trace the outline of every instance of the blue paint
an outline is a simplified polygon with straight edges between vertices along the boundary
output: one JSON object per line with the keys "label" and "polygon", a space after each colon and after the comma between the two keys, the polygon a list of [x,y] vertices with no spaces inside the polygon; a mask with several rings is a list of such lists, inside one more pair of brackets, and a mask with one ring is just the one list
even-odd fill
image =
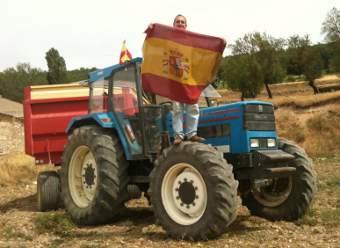
{"label": "blue paint", "polygon": [[141,63],[143,58],[137,57],[123,64],[118,64],[102,69],[97,70],[89,73],[89,77],[88,81],[90,84],[96,81],[101,79],[105,79],[111,76],[114,71],[120,70],[124,68],[129,64],[137,63]]}
{"label": "blue paint", "polygon": [[[90,113],[92,114],[85,115],[78,117],[73,118],[68,125],[66,130],[67,134],[77,123],[84,121],[94,120],[97,124],[103,128],[115,130],[117,133],[125,154],[127,160],[131,160],[133,155],[138,155],[142,153],[142,149],[140,145],[137,140],[131,141],[128,139],[123,127],[120,126],[113,113]],[[130,124],[127,119],[122,118],[123,122],[123,126]],[[105,121],[102,120],[105,119]]]}

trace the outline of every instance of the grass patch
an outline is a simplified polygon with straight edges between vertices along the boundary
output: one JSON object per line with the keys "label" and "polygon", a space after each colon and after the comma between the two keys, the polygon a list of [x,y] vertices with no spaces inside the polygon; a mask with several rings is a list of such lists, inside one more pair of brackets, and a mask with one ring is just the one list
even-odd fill
{"label": "grass patch", "polygon": [[47,248],[56,248],[64,244],[65,244],[65,240],[61,239],[56,239],[54,240],[50,243],[48,244]]}
{"label": "grass patch", "polygon": [[338,176],[335,176],[331,177],[328,181],[327,179],[326,185],[329,187],[334,188],[338,188],[336,189],[340,190],[340,177]]}
{"label": "grass patch", "polygon": [[294,223],[299,226],[303,225],[314,226],[318,224],[318,214],[316,209],[312,208],[301,218],[295,221]]}
{"label": "grass patch", "polygon": [[277,122],[276,120],[278,135],[287,139],[296,141],[296,142],[300,143],[304,142],[306,138],[305,133],[305,129],[301,123],[300,123],[297,115],[292,111],[285,111],[276,116]]}
{"label": "grass patch", "polygon": [[311,117],[306,121],[306,126],[307,126],[305,135],[309,139],[305,141],[304,146],[306,150],[310,155],[315,156],[320,156],[329,157],[340,153],[340,115],[336,114],[340,112],[340,106],[335,106],[331,108],[326,112],[322,112]]}
{"label": "grass patch", "polygon": [[25,234],[21,232],[20,232],[13,227],[9,226],[7,226],[1,231],[1,235],[7,240],[16,239],[32,240],[33,240],[33,237]]}
{"label": "grass patch", "polygon": [[340,209],[325,209],[327,210],[322,210],[320,213],[320,217],[323,222],[327,222],[329,224],[334,224],[339,225],[340,223]]}
{"label": "grass patch", "polygon": [[48,233],[52,233],[58,236],[63,237],[68,237],[73,235],[73,231],[76,226],[75,225],[70,219],[69,217],[62,213],[49,213],[45,214],[42,214],[37,217],[35,221],[36,229],[39,234]]}

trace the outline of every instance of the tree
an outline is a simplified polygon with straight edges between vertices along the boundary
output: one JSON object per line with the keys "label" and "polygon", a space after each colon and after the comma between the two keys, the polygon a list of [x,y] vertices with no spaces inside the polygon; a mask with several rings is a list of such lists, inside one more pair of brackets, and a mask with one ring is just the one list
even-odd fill
{"label": "tree", "polygon": [[80,69],[70,70],[72,71],[67,71],[67,78],[69,81],[70,82],[74,82],[88,79],[89,72],[91,72],[97,70],[97,68],[85,68],[81,67]]}
{"label": "tree", "polygon": [[303,72],[310,85],[313,89],[314,93],[315,94],[319,93],[319,91],[315,84],[315,79],[320,77],[322,73],[323,63],[319,50],[315,47],[307,47],[304,52],[303,59],[303,63],[304,67],[303,68]]}
{"label": "tree", "polygon": [[64,58],[60,56],[58,51],[56,49],[52,48],[46,53],[46,54],[45,58],[47,62],[48,68],[47,79],[49,83],[50,84],[65,83],[67,80],[67,73],[66,66]]}
{"label": "tree", "polygon": [[[262,78],[262,82],[266,87],[269,99],[273,97],[269,87],[269,84],[278,82],[282,81],[285,75],[284,69],[280,63],[279,55],[283,51],[284,45],[284,41],[281,39],[276,39],[266,34],[261,34],[257,32],[254,33],[245,35],[242,39],[238,39],[232,47],[234,55],[250,55],[250,59],[246,60],[249,62],[254,64],[248,69],[252,69],[252,73],[261,75],[256,75],[257,78]],[[253,75],[248,75],[251,77],[247,80],[253,81],[252,80]]]}
{"label": "tree", "polygon": [[254,98],[261,90],[263,86],[263,79],[260,66],[256,60],[250,55],[244,55],[238,56],[229,57],[224,60],[223,65],[221,72],[221,77],[223,81],[227,83],[230,89],[240,91],[241,93],[241,99],[244,100],[244,98]]}
{"label": "tree", "polygon": [[322,24],[322,34],[323,32],[326,36],[326,40],[329,41],[340,41],[340,11],[338,10],[334,7],[328,13],[325,20]]}
{"label": "tree", "polygon": [[331,71],[336,72],[340,72],[340,10],[334,7],[328,13],[323,23],[322,24],[322,33],[326,35],[325,36],[326,41],[334,43],[333,48],[333,53],[334,55],[330,61],[330,65]]}
{"label": "tree", "polygon": [[333,51],[333,56],[330,60],[330,70],[333,72],[340,72],[340,41],[339,41],[332,43]]}
{"label": "tree", "polygon": [[15,101],[21,102],[23,99],[23,88],[29,85],[46,84],[46,73],[40,69],[35,68],[31,68],[30,64],[26,63],[20,63],[14,68],[12,67],[7,69],[0,73],[0,93],[2,96]]}
{"label": "tree", "polygon": [[311,43],[310,39],[308,35],[306,35],[302,37],[298,35],[294,35],[294,36],[289,37],[287,41],[287,49],[285,55],[285,66],[288,74],[295,75],[299,75],[303,74],[303,66],[304,68],[303,61],[303,55],[307,47],[311,45]]}
{"label": "tree", "polygon": [[288,38],[287,45],[288,47],[286,53],[287,70],[288,74],[292,74],[299,75],[304,74],[309,84],[312,88],[315,94],[319,93],[317,86],[315,84],[315,79],[321,75],[323,67],[324,67],[322,58],[318,47],[312,47],[310,39],[308,35],[302,37],[298,35],[295,35]]}

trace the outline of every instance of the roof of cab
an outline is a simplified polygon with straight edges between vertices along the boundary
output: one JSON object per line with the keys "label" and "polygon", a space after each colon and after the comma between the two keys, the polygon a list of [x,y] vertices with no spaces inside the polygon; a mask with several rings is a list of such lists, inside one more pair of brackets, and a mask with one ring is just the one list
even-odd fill
{"label": "roof of cab", "polygon": [[100,79],[104,79],[109,77],[112,73],[115,70],[119,70],[119,69],[124,67],[128,64],[142,62],[142,58],[140,57],[136,57],[138,58],[133,58],[133,59],[123,64],[118,64],[102,69],[97,70],[89,73],[89,79],[88,81],[90,84]]}

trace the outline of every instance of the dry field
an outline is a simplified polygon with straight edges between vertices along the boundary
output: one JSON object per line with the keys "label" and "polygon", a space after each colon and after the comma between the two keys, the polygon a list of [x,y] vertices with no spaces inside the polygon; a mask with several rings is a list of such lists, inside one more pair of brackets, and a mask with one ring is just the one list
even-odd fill
{"label": "dry field", "polygon": [[[304,218],[294,222],[271,222],[259,217],[251,216],[246,208],[240,202],[238,210],[238,217],[225,234],[217,239],[204,242],[196,242],[178,241],[169,239],[161,228],[155,224],[152,212],[148,206],[145,198],[129,202],[127,210],[110,224],[93,227],[78,227],[73,224],[63,210],[41,213],[36,211],[36,179],[37,169],[34,165],[34,159],[21,153],[12,153],[0,157],[0,248],[7,247],[77,247],[81,248],[100,247],[177,247],[285,247],[340,247],[340,114],[340,92],[321,94],[317,98],[309,92],[288,86],[289,90],[277,90],[283,95],[274,97],[273,102],[277,108],[276,112],[277,128],[280,136],[297,141],[313,158],[315,169],[318,174],[318,192],[311,210]],[[232,99],[232,94],[224,92],[225,101]]]}
{"label": "dry field", "polygon": [[[238,209],[238,216],[234,223],[230,226],[226,234],[217,239],[204,242],[197,242],[177,241],[169,239],[161,228],[154,223],[153,215],[144,198],[130,202],[128,210],[110,224],[96,227],[76,227],[68,218],[63,209],[55,212],[41,213],[37,212],[35,207],[36,195],[35,196],[36,186],[33,182],[34,177],[27,178],[9,186],[0,186],[0,247],[77,247],[81,248],[100,247],[195,247],[301,247],[340,247],[340,158],[334,159],[320,158],[313,160],[319,179],[319,190],[317,194],[311,211],[302,219],[295,222],[271,222],[261,218],[249,215],[248,210],[240,205]],[[13,169],[17,166],[12,163]]]}

